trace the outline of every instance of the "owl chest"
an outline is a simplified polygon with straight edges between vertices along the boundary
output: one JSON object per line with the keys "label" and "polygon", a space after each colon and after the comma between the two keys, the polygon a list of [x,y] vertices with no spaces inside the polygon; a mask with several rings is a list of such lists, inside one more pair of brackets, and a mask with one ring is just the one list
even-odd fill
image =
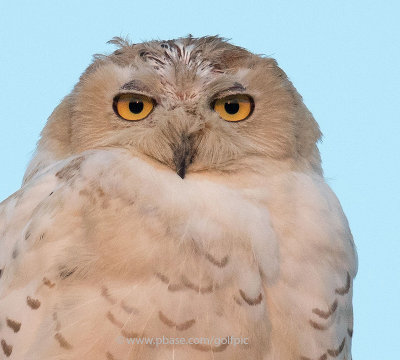
{"label": "owl chest", "polygon": [[[76,260],[76,251],[63,257],[63,263],[73,262],[79,269],[64,279],[65,285],[59,294],[57,317],[61,334],[72,343],[90,340],[78,339],[73,330],[75,321],[83,329],[80,334],[96,334],[101,337],[115,339],[124,344],[114,346],[115,358],[125,346],[127,339],[136,338],[168,339],[181,338],[184,343],[181,349],[203,357],[210,351],[223,353],[230,358],[261,358],[261,351],[267,342],[269,327],[263,281],[269,270],[260,264],[262,259],[259,255],[275,257],[272,247],[263,248],[261,240],[274,243],[268,225],[260,229],[249,220],[256,218],[263,223],[265,212],[245,202],[238,207],[231,204],[240,201],[235,197],[222,213],[201,209],[189,213],[184,209],[178,213],[174,221],[154,204],[143,207],[136,203],[122,207],[111,202],[108,207],[100,212],[90,212],[92,227],[81,240],[85,245],[79,256],[82,260]],[[155,351],[149,345],[140,351]],[[243,214],[239,209],[244,206],[249,208]],[[194,339],[202,344],[188,344]],[[84,261],[85,256],[89,256],[90,261]],[[121,209],[117,213],[115,207]],[[173,348],[168,345],[165,349]]]}

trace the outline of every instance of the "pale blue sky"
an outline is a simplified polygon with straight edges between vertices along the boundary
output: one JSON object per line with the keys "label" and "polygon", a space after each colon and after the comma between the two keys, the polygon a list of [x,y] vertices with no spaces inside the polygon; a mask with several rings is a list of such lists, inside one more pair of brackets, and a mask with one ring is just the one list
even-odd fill
{"label": "pale blue sky", "polygon": [[41,129],[52,110],[71,89],[94,53],[109,52],[113,49],[104,43],[115,35],[129,35],[134,42],[156,38],[166,39],[191,34],[195,36],[219,34],[254,52],[274,56],[290,77],[319,123],[324,134],[324,140],[320,146],[326,177],[341,201],[350,223],[359,252],[360,268],[355,284],[355,322],[353,356],[355,360],[398,359],[400,351],[398,324],[400,320],[400,264],[399,227],[400,203],[399,186],[400,58],[399,32],[400,2],[385,0],[351,0],[197,1],[103,1],[64,0],[12,1],[0,0],[0,166],[0,200],[18,189],[23,173]]}

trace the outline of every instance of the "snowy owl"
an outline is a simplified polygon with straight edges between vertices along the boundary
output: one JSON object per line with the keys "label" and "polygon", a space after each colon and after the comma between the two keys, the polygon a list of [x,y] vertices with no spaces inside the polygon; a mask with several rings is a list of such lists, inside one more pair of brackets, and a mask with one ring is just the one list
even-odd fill
{"label": "snowy owl", "polygon": [[218,37],[189,37],[167,41],[153,41],[135,44],[120,38],[110,41],[119,48],[110,55],[96,55],[73,90],[55,109],[42,132],[36,151],[27,169],[21,189],[0,204],[0,359],[56,360],[201,359],[304,360],[351,359],[351,341],[353,330],[352,293],[357,267],[356,251],[346,218],[336,197],[324,180],[317,144],[321,135],[318,125],[288,78],[273,59],[255,55]]}

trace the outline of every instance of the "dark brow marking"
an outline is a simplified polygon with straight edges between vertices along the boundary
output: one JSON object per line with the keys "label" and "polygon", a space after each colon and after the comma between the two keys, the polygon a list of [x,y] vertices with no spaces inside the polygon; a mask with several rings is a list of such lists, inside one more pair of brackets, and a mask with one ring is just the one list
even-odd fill
{"label": "dark brow marking", "polygon": [[228,89],[230,91],[245,91],[246,89],[247,88],[243,85],[237,82],[235,82],[233,86]]}
{"label": "dark brow marking", "polygon": [[150,89],[140,81],[138,80],[131,80],[123,85],[121,88],[121,90],[127,90],[131,91],[133,90],[141,92],[150,92]]}
{"label": "dark brow marking", "polygon": [[240,93],[246,91],[246,88],[241,84],[237,82],[235,82],[232,86],[226,89],[224,89],[216,93],[213,97],[214,100],[220,98],[224,97],[231,94]]}

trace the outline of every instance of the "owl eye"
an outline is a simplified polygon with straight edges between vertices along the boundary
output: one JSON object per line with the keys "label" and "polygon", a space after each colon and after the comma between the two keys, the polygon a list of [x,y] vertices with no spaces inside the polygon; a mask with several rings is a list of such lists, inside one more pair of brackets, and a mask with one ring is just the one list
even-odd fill
{"label": "owl eye", "polygon": [[221,118],[227,121],[234,122],[244,120],[249,117],[252,113],[254,108],[254,101],[250,96],[246,95],[238,94],[240,95],[233,95],[216,100],[213,105],[213,109],[218,113]]}
{"label": "owl eye", "polygon": [[153,99],[143,95],[137,94],[120,94],[115,97],[113,103],[113,108],[115,113],[119,116],[125,120],[132,121],[136,121],[141,120],[145,118],[150,114],[154,107],[154,103]]}

